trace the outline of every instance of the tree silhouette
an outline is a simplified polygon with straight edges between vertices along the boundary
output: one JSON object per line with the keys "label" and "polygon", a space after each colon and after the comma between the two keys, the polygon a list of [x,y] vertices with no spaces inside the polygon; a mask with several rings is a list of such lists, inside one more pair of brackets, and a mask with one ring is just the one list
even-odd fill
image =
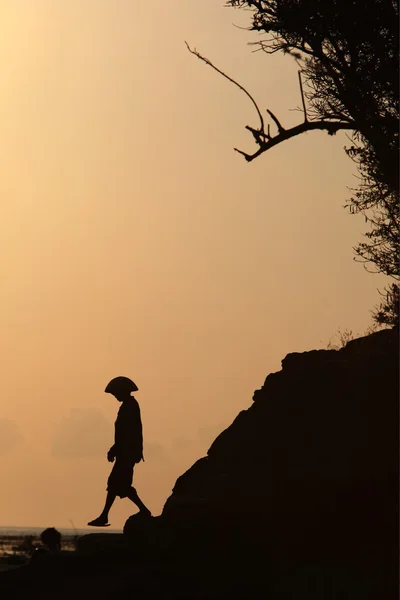
{"label": "tree silhouette", "polygon": [[371,226],[364,241],[355,248],[356,258],[374,264],[375,270],[399,280],[399,220],[398,205],[399,183],[399,74],[398,63],[399,45],[398,24],[399,0],[227,0],[227,6],[251,10],[252,15],[250,29],[262,36],[255,44],[258,50],[271,54],[281,52],[292,55],[299,65],[299,80],[303,111],[303,121],[291,128],[285,128],[280,119],[268,109],[271,124],[265,124],[262,113],[252,96],[239,84],[195,50],[190,51],[239,87],[249,96],[256,108],[260,122],[258,127],[246,126],[253,136],[257,149],[251,154],[235,149],[250,162],[280,143],[308,131],[323,130],[332,135],[341,130],[350,131],[354,145],[345,151],[357,164],[361,180],[359,188],[346,206],[353,212],[363,214]]}
{"label": "tree silhouette", "polygon": [[400,234],[400,217],[398,199],[398,194],[386,184],[382,182],[376,174],[376,157],[366,143],[364,146],[353,146],[346,150],[349,155],[357,164],[361,179],[358,189],[354,190],[354,195],[345,206],[353,213],[359,213],[363,214],[370,230],[365,233],[365,241],[360,242],[354,249],[356,255],[355,259],[365,263],[367,270],[371,271],[368,265],[373,265],[373,272],[379,272],[383,273],[396,281],[386,288],[379,307],[372,313],[376,324],[393,326],[399,323],[399,256]]}

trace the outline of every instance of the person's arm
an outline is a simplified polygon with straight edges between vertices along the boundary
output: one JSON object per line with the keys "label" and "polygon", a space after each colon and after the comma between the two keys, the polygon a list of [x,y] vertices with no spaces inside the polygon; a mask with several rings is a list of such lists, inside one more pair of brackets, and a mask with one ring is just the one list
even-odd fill
{"label": "person's arm", "polygon": [[113,462],[115,460],[116,456],[116,448],[115,443],[109,450],[107,454],[107,458],[109,462]]}

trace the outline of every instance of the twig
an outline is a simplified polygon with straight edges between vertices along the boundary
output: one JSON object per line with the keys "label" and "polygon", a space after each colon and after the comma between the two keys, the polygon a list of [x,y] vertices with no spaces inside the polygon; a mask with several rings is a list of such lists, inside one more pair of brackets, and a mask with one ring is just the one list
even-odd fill
{"label": "twig", "polygon": [[186,46],[190,53],[194,55],[216,71],[229,81],[235,85],[246,94],[253,104],[256,110],[260,120],[260,132],[264,132],[264,121],[260,110],[256,102],[249,92],[241,85],[213,64],[210,60],[203,56],[195,49],[191,49],[188,43],[185,41]]}
{"label": "twig", "polygon": [[278,119],[277,118],[269,109],[267,109],[267,113],[271,116],[272,119],[275,123],[278,129],[279,133],[283,133],[285,130]]}
{"label": "twig", "polygon": [[298,71],[298,75],[300,88],[302,101],[304,116],[304,122],[306,122],[308,121],[307,117],[307,113],[304,95],[301,76],[301,71]]}

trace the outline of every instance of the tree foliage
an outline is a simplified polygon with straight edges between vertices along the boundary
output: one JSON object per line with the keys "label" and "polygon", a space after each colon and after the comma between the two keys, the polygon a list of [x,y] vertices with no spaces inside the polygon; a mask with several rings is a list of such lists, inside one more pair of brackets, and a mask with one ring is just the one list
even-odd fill
{"label": "tree foliage", "polygon": [[235,7],[247,7],[253,10],[251,29],[265,36],[255,44],[266,53],[284,52],[292,54],[300,63],[306,89],[307,109],[306,119],[312,122],[332,122],[337,124],[337,129],[350,128],[368,145],[376,160],[376,177],[394,190],[399,190],[398,137],[399,100],[398,43],[398,2],[392,0],[229,0],[228,5]]}
{"label": "tree foliage", "polygon": [[[356,258],[374,266],[375,270],[399,280],[399,254],[400,224],[398,206],[399,182],[399,37],[398,29],[399,0],[227,0],[227,6],[251,10],[251,28],[259,37],[254,43],[258,49],[268,54],[279,52],[291,54],[299,64],[299,77],[303,108],[303,122],[287,130],[275,114],[267,110],[272,123],[265,125],[260,109],[246,90],[257,109],[260,122],[259,127],[246,126],[253,136],[257,149],[252,155],[238,150],[249,162],[274,146],[296,135],[317,129],[324,130],[331,135],[342,129],[351,132],[354,144],[345,151],[356,162],[360,176],[360,185],[346,206],[354,213],[362,213],[370,227],[361,243],[355,248]],[[388,289],[386,299],[373,317],[379,324],[391,324],[396,320],[395,307],[399,289],[397,283]],[[242,87],[214,66],[210,61],[194,51],[196,55],[236,84]],[[271,134],[271,126],[276,130]]]}
{"label": "tree foliage", "polygon": [[398,195],[390,186],[382,182],[376,172],[376,157],[367,144],[362,147],[353,145],[346,150],[348,154],[357,164],[361,181],[353,196],[346,206],[353,213],[362,213],[370,226],[370,230],[365,235],[366,241],[361,243],[355,248],[356,256],[365,263],[369,263],[374,265],[375,270],[395,279],[399,279],[399,261],[400,217],[398,206]]}
{"label": "tree foliage", "polygon": [[400,301],[400,287],[398,283],[393,283],[385,289],[384,293],[381,293],[383,300],[373,313],[374,320],[377,324],[392,327],[398,327],[400,314],[399,315]]}

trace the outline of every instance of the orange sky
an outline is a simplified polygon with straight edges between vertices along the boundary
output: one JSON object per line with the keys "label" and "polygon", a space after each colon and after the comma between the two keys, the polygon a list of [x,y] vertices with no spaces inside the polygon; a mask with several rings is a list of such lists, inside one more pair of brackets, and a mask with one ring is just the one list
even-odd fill
{"label": "orange sky", "polygon": [[[70,518],[79,529],[101,511],[109,465],[104,457],[112,441],[117,402],[102,391],[110,378],[122,374],[133,378],[141,390],[135,395],[142,406],[146,462],[137,467],[137,487],[144,500],[157,515],[179,474],[205,453],[214,437],[251,403],[252,394],[287,353],[326,346],[339,327],[361,333],[366,329],[384,279],[368,274],[352,260],[352,250],[365,226],[362,218],[351,217],[342,207],[349,194],[347,187],[356,185],[354,164],[343,153],[346,137],[312,133],[281,145],[249,165],[231,147],[252,151],[252,139],[243,126],[258,123],[248,98],[186,51],[185,39],[248,88],[263,106],[275,111],[286,125],[296,123],[302,116],[291,110],[300,104],[295,63],[289,58],[251,53],[252,34],[232,25],[246,25],[250,14],[224,8],[222,0],[180,0],[140,2],[133,0],[15,0],[0,5],[1,139],[0,147],[2,212],[0,241],[2,390],[0,410],[0,525],[70,526]],[[117,502],[110,517],[113,527],[121,527],[133,509],[128,500]]]}

